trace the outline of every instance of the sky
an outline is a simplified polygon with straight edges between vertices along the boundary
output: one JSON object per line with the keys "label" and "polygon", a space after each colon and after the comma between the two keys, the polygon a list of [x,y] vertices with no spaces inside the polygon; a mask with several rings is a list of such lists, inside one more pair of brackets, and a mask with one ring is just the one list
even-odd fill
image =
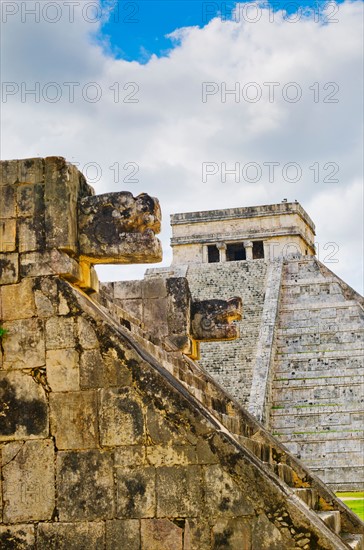
{"label": "sky", "polygon": [[[1,1],[1,159],[59,155],[76,164],[98,193],[127,190],[136,195],[144,191],[160,199],[163,214],[162,241],[164,252],[163,266],[171,264],[169,217],[170,213],[267,204],[298,200],[316,223],[318,258],[354,288],[363,292],[363,167],[362,94],[363,4],[362,0],[338,2],[280,1],[266,3],[203,2],[199,0],[120,0]],[[97,268],[101,281],[142,278],[146,266],[101,266]]]}

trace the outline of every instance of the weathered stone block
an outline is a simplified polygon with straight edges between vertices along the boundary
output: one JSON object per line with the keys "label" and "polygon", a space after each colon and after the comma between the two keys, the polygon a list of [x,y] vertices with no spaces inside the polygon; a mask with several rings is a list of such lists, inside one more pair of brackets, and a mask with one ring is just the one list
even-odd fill
{"label": "weathered stone block", "polygon": [[79,360],[79,355],[77,351],[73,349],[62,349],[60,350],[51,350],[47,351],[46,356],[47,380],[53,392],[59,392],[76,391],[80,389]]}
{"label": "weathered stone block", "polygon": [[55,436],[56,444],[59,449],[88,449],[97,446],[98,441],[97,424],[97,400],[96,393],[92,391],[81,391],[66,394],[62,393],[50,393],[50,409],[51,433]]}
{"label": "weathered stone block", "polygon": [[186,442],[180,437],[180,436],[177,430],[170,422],[166,421],[165,417],[156,411],[154,407],[151,405],[147,408],[146,415],[146,427],[148,435],[153,444],[158,445],[165,444],[169,442],[173,442],[182,444]]}
{"label": "weathered stone block", "polygon": [[117,517],[124,518],[150,518],[155,516],[155,502],[156,498],[155,477],[155,468],[145,467],[147,468],[116,468],[117,497]]}
{"label": "weathered stone block", "polygon": [[115,467],[136,466],[140,466],[146,463],[146,448],[141,445],[133,445],[131,446],[124,446],[116,447],[114,453],[114,457]]}
{"label": "weathered stone block", "polygon": [[215,550],[224,550],[228,548],[230,550],[251,550],[251,535],[249,521],[248,519],[240,518],[233,518],[229,519],[219,519],[215,524],[212,531],[212,547]]}
{"label": "weathered stone block", "polygon": [[37,550],[99,550],[104,547],[104,522],[92,522],[88,523],[39,523],[37,533]]}
{"label": "weathered stone block", "polygon": [[212,465],[204,468],[204,473],[205,487],[204,487],[206,516],[215,516],[216,513],[234,517],[239,516],[254,514],[254,510],[247,500],[228,474],[222,469],[220,465]]}
{"label": "weathered stone block", "polygon": [[132,280],[130,281],[121,281],[113,283],[114,298],[119,300],[130,299],[128,300],[135,299],[142,299],[142,291],[143,281],[137,280]]}
{"label": "weathered stone block", "polygon": [[18,187],[17,190],[17,217],[33,217],[41,208],[44,212],[44,205],[42,200],[43,198],[44,188],[42,184],[28,185],[25,184]]}
{"label": "weathered stone block", "polygon": [[106,521],[106,550],[140,550],[141,546],[140,539],[140,524],[139,520],[135,520],[116,520]]}
{"label": "weathered stone block", "polygon": [[19,550],[35,550],[35,540],[34,527],[33,525],[19,524],[20,525],[8,526],[0,526],[0,547],[4,550],[10,550],[14,549]]}
{"label": "weathered stone block", "polygon": [[104,386],[104,368],[103,359],[99,350],[100,349],[93,349],[84,352],[81,354],[80,365],[80,380],[81,388],[85,389],[92,388],[99,388]]}
{"label": "weathered stone block", "polygon": [[143,550],[160,550],[163,548],[177,550],[183,550],[183,529],[179,527],[167,519],[141,519],[141,541]]}
{"label": "weathered stone block", "polygon": [[53,440],[36,440],[35,441],[15,442],[9,443],[3,447],[2,458],[3,491],[4,505],[4,511],[3,515],[5,523],[16,523],[26,521],[38,521],[51,519],[55,504],[54,465],[54,451]]}
{"label": "weathered stone block", "polygon": [[196,450],[194,446],[182,445],[166,445],[164,446],[148,446],[146,450],[147,452],[147,461],[152,465],[157,467],[162,466],[185,465],[196,463]]}
{"label": "weathered stone block", "polygon": [[[3,323],[4,328],[8,331],[2,342],[4,353],[4,369],[14,369],[35,368],[45,365],[45,348],[43,324],[41,319],[26,319],[14,321],[10,321]],[[3,292],[5,287],[1,288]]]}
{"label": "weathered stone block", "polygon": [[201,515],[202,499],[201,467],[193,465],[184,467],[185,466],[162,467],[157,469],[157,517],[195,517]]}
{"label": "weathered stone block", "polygon": [[8,252],[12,252],[16,250],[16,219],[0,219],[0,252],[6,253]]}
{"label": "weathered stone block", "polygon": [[154,299],[159,298],[159,299],[167,297],[167,291],[166,280],[161,277],[152,278],[143,280],[142,285],[142,296],[143,300],[150,299]]}
{"label": "weathered stone block", "polygon": [[0,376],[0,441],[41,438],[48,436],[48,411],[46,398],[44,389],[41,385],[37,383],[31,375],[16,371],[9,372],[1,371]]}
{"label": "weathered stone block", "polygon": [[0,254],[0,285],[14,284],[18,281],[19,269],[19,258],[18,254],[14,253],[8,253],[6,254]]}
{"label": "weathered stone block", "polygon": [[58,505],[60,521],[111,519],[114,513],[113,468],[113,462],[111,453],[95,450],[83,451],[59,452],[57,458],[57,481]]}
{"label": "weathered stone block", "polygon": [[101,391],[100,398],[100,441],[102,446],[135,445],[141,443],[144,438],[144,419],[142,407],[140,403],[136,398],[135,394],[127,388],[120,388],[118,389],[106,389]]}
{"label": "weathered stone block", "polygon": [[46,320],[46,344],[47,350],[54,349],[71,348],[75,348],[75,341],[74,330],[75,330],[73,318],[58,317],[54,317]]}
{"label": "weathered stone block", "polygon": [[94,329],[91,324],[84,317],[79,317],[77,321],[77,325],[79,341],[83,349],[93,349],[98,347],[99,345],[98,339]]}
{"label": "weathered stone block", "polygon": [[30,279],[24,279],[19,284],[7,285],[1,289],[2,305],[2,318],[5,322],[7,320],[26,319],[35,316],[36,312],[33,288],[33,281]]}
{"label": "weathered stone block", "polygon": [[185,522],[184,543],[184,550],[211,550],[211,530],[207,520],[203,520],[201,517],[194,519],[189,519]]}
{"label": "weathered stone block", "polygon": [[42,242],[42,232],[39,226],[38,222],[31,218],[25,218],[19,220],[17,225],[18,233],[18,249],[20,253],[24,252],[28,252],[35,251],[41,249],[43,243],[44,247],[44,239]]}
{"label": "weathered stone block", "polygon": [[0,187],[0,196],[1,214],[1,218],[12,218],[16,217],[16,207],[14,187],[13,185],[6,185]]}
{"label": "weathered stone block", "polygon": [[64,252],[54,249],[42,252],[31,252],[21,254],[20,271],[22,277],[34,277],[48,275],[60,275],[71,281],[79,281],[82,277],[79,263]]}

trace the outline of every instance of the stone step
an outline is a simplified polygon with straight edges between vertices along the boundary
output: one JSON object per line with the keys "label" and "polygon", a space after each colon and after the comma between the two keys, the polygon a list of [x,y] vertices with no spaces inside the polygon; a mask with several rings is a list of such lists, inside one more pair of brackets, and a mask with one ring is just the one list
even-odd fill
{"label": "stone step", "polygon": [[339,534],[341,530],[341,523],[340,512],[335,510],[331,511],[321,511],[317,512],[318,517],[333,531],[337,534]]}
{"label": "stone step", "polygon": [[312,510],[318,510],[319,496],[316,489],[312,488],[295,488],[295,492],[299,498],[305,502]]}
{"label": "stone step", "polygon": [[[309,331],[295,331],[293,334],[277,335],[276,340],[277,351],[280,352],[280,347],[283,352],[286,350],[296,353],[300,351],[309,351],[306,347],[314,346],[313,352],[328,349],[342,349],[342,345],[345,345],[345,349],[363,349],[362,345],[364,342],[364,327],[359,330],[346,330],[330,332],[319,332],[313,330]],[[341,347],[337,348],[338,344]]]}
{"label": "stone step", "polygon": [[326,277],[322,275],[317,275],[311,276],[307,273],[305,274],[301,274],[305,276],[289,279],[285,279],[282,285],[282,288],[287,288],[292,287],[296,288],[303,285],[314,285],[326,283],[329,284],[333,284],[340,285],[335,277]]}
{"label": "stone step", "polygon": [[334,368],[327,368],[320,370],[312,370],[308,371],[300,370],[282,371],[276,372],[273,382],[273,387],[283,387],[289,383],[290,386],[303,384],[308,385],[315,385],[315,387],[322,385],[325,386],[328,380],[334,385],[356,384],[363,382],[364,369],[362,369],[363,373],[361,373],[359,369],[340,369],[340,374],[336,373]]}
{"label": "stone step", "polygon": [[317,311],[321,312],[326,309],[330,310],[334,308],[340,309],[344,310],[352,308],[353,314],[357,314],[360,309],[360,305],[357,301],[353,300],[347,300],[343,301],[341,300],[336,302],[332,301],[328,302],[319,302],[314,300],[310,303],[290,303],[282,302],[281,305],[280,311],[283,315],[290,312],[296,313],[296,315],[300,315],[298,312],[307,312],[307,314]]}
{"label": "stone step", "polygon": [[272,422],[279,421],[283,417],[288,417],[305,416],[308,422],[311,417],[315,421],[324,415],[329,417],[324,424],[327,425],[331,425],[336,422],[337,417],[344,421],[345,418],[350,424],[353,418],[344,415],[358,415],[357,421],[362,422],[364,421],[364,413],[363,406],[358,403],[337,405],[339,404],[322,403],[313,405],[305,405],[295,404],[291,402],[283,402],[283,401],[273,406],[271,413]]}
{"label": "stone step", "polygon": [[348,429],[336,430],[335,432],[331,430],[320,430],[322,431],[314,430],[309,432],[297,431],[292,432],[292,428],[280,428],[279,432],[274,426],[271,429],[274,436],[279,437],[279,440],[286,445],[290,442],[306,442],[309,435],[310,442],[323,441],[341,441],[358,439],[356,440],[362,440],[364,436],[364,432],[362,428],[355,431]]}
{"label": "stone step", "polygon": [[364,546],[364,539],[362,534],[353,534],[341,533],[340,535],[344,542],[353,550],[363,550]]}
{"label": "stone step", "polygon": [[236,435],[237,439],[242,445],[246,447],[256,456],[261,460],[266,463],[273,463],[272,453],[272,449],[268,444],[262,443],[246,437],[240,435]]}
{"label": "stone step", "polygon": [[281,321],[279,327],[276,331],[277,337],[293,336],[303,334],[313,334],[318,331],[321,334],[341,332],[356,332],[364,329],[364,324],[361,319],[357,318],[354,319],[350,318],[342,318],[339,316],[335,320],[329,319],[310,319],[286,321]]}
{"label": "stone step", "polygon": [[303,355],[302,353],[290,353],[284,354],[280,353],[278,359],[276,359],[276,365],[281,370],[281,366],[291,365],[293,363],[300,362],[304,364],[314,362],[324,363],[328,361],[346,360],[344,361],[353,360],[362,366],[363,364],[363,349],[362,348],[355,350],[351,350],[349,357],[343,349],[337,350],[319,352],[315,351],[311,352],[307,352]]}

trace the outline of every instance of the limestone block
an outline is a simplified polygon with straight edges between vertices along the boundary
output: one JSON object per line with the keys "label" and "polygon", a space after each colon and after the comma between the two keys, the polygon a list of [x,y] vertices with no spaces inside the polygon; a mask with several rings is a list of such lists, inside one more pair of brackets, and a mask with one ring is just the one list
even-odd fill
{"label": "limestone block", "polygon": [[57,481],[58,505],[60,521],[71,521],[107,519],[111,519],[114,513],[113,482],[113,462],[111,453],[100,451],[95,449],[86,451],[59,452],[57,458]]}
{"label": "limestone block", "polygon": [[78,281],[82,279],[80,267],[77,261],[69,256],[65,253],[55,249],[42,252],[30,252],[21,254],[20,271],[22,277],[34,277],[46,275],[61,275],[71,281]]}
{"label": "limestone block", "polygon": [[20,525],[8,526],[0,526],[0,548],[4,549],[4,550],[13,548],[17,550],[35,550],[35,540],[34,527],[33,525],[19,524]]}
{"label": "limestone block", "polygon": [[19,271],[19,260],[18,254],[14,253],[0,254],[0,285],[14,284],[18,281]]}
{"label": "limestone block", "polygon": [[195,519],[191,518],[185,521],[184,542],[184,550],[211,550],[211,529],[207,521],[205,521],[200,517]]}
{"label": "limestone block", "polygon": [[39,523],[37,533],[37,550],[99,550],[104,547],[104,522],[83,522],[81,523]]}
{"label": "limestone block", "polygon": [[154,299],[147,299],[143,301],[143,323],[146,330],[151,332],[156,337],[161,340],[166,337],[168,333],[167,316],[167,300],[164,298],[156,298]]}
{"label": "limestone block", "polygon": [[281,533],[277,527],[272,523],[268,519],[264,514],[260,514],[255,520],[252,527],[252,536],[253,550],[281,550],[285,546],[283,538]]}
{"label": "limestone block", "polygon": [[30,374],[26,374],[20,371],[1,371],[0,376],[0,441],[27,439],[43,438],[48,436],[48,410],[45,392],[41,384],[38,384]]}
{"label": "limestone block", "polygon": [[219,465],[214,465],[204,468],[205,496],[206,516],[212,516],[216,515],[217,511],[223,512],[225,516],[234,516],[232,517],[254,514],[254,510],[232,479]]}
{"label": "limestone block", "polygon": [[121,305],[122,309],[139,320],[142,320],[143,314],[143,303],[142,299],[126,299],[122,301]]}
{"label": "limestone block", "polygon": [[135,445],[142,443],[144,438],[144,417],[142,407],[135,395],[127,388],[111,388],[100,391],[100,409],[99,418],[100,442],[102,446]]}
{"label": "limestone block", "polygon": [[53,440],[34,440],[21,443],[15,442],[9,443],[3,447],[2,458],[3,491],[4,505],[4,522],[11,523],[46,520],[51,519],[55,504],[54,467],[54,451]]}
{"label": "limestone block", "polygon": [[7,252],[12,252],[16,250],[16,219],[0,219],[0,252],[6,253]]}
{"label": "limestone block", "polygon": [[77,249],[77,203],[81,187],[84,194],[89,194],[93,191],[87,185],[82,175],[75,166],[69,165],[63,157],[49,157],[45,159],[45,190],[44,194],[45,206],[45,221],[47,229],[47,248],[56,248],[75,252]]}
{"label": "limestone block", "polygon": [[128,192],[119,192],[85,197],[80,200],[78,217],[79,227],[79,243],[81,255],[92,264],[103,263],[147,263],[160,261],[162,257],[161,243],[155,237],[155,233],[159,233],[161,216],[160,208],[158,200],[143,193],[135,198]]}
{"label": "limestone block", "polygon": [[1,218],[15,218],[16,216],[15,188],[12,185],[0,186],[0,196],[1,214]]}
{"label": "limestone block", "polygon": [[97,348],[99,345],[98,339],[94,329],[91,324],[91,323],[87,321],[84,317],[79,317],[77,320],[77,326],[79,342],[83,349],[90,349]]}
{"label": "limestone block", "polygon": [[39,183],[44,181],[44,159],[40,158],[33,158],[29,159],[25,159],[17,161],[17,178],[18,183],[29,183],[34,184]]}
{"label": "limestone block", "polygon": [[36,312],[33,288],[33,281],[30,279],[26,279],[17,284],[4,286],[1,290],[2,304],[2,318],[5,322],[7,320],[24,319],[35,316]]}
{"label": "limestone block", "polygon": [[57,449],[88,449],[97,446],[98,441],[97,424],[97,402],[96,393],[92,391],[79,391],[81,392],[59,393],[50,393],[50,409],[51,433],[55,436]]}
{"label": "limestone block", "polygon": [[142,283],[142,298],[144,299],[167,298],[167,291],[166,280],[161,277],[154,277],[156,278],[145,279]]}
{"label": "limestone block", "polygon": [[74,324],[74,318],[54,317],[47,320],[45,325],[46,329],[46,344],[47,350],[54,349],[71,348],[75,348],[75,338],[74,333],[75,329]]}
{"label": "limestone block", "polygon": [[103,359],[99,349],[94,349],[85,351],[81,354],[80,363],[80,385],[82,389],[99,388],[104,387],[104,370]]}
{"label": "limestone block", "polygon": [[37,186],[33,185],[22,185],[17,188],[17,217],[30,217],[34,215],[35,211],[35,202],[36,190],[42,191],[42,186],[40,185]]}
{"label": "limestone block", "polygon": [[154,407],[151,405],[147,408],[146,417],[146,427],[148,435],[148,439],[155,445],[162,445],[171,442],[182,444],[186,442],[179,436],[179,434],[177,430],[171,423],[167,422],[165,417],[156,411]]}
{"label": "limestone block", "polygon": [[36,222],[33,218],[26,218],[18,220],[17,226],[18,240],[18,248],[20,253],[27,252],[35,251],[44,248],[44,242],[42,242],[42,232],[39,221]]}
{"label": "limestone block", "polygon": [[[212,548],[229,548],[229,550],[251,550],[252,546],[251,533],[248,519],[241,518],[221,519],[217,520],[212,530]],[[257,546],[255,550],[259,550]]]}
{"label": "limestone block", "polygon": [[162,466],[185,465],[197,463],[196,454],[196,450],[194,446],[182,445],[169,445],[167,446],[148,446],[146,450],[147,452],[147,460],[149,464],[157,467]]}
{"label": "limestone block", "polygon": [[202,506],[201,467],[193,465],[191,466],[184,466],[162,467],[157,469],[157,517],[181,517],[185,516],[196,517],[200,515]]}
{"label": "limestone block", "polygon": [[138,468],[128,468],[116,468],[117,500],[117,517],[122,518],[151,518],[155,516],[155,503],[156,499],[155,480],[155,469],[150,467]]}
{"label": "limestone block", "polygon": [[130,281],[121,281],[113,283],[114,298],[118,300],[131,299],[142,299],[142,286],[144,285],[144,281],[136,280],[132,280]]}
{"label": "limestone block", "polygon": [[116,520],[106,521],[106,550],[140,550],[141,546],[140,539],[140,527],[139,520],[135,520]]}
{"label": "limestone block", "polygon": [[[3,323],[3,327],[8,331],[2,342],[4,353],[4,369],[19,369],[39,367],[45,365],[45,352],[44,333],[42,320],[33,318],[35,319],[25,319],[14,321],[8,321]],[[5,287],[1,287],[3,292]]]}
{"label": "limestone block", "polygon": [[62,349],[58,350],[50,350],[46,352],[47,381],[53,392],[59,392],[76,391],[80,389],[79,359],[79,355],[77,351],[73,349]]}
{"label": "limestone block", "polygon": [[115,467],[136,466],[140,466],[146,463],[146,448],[141,445],[134,445],[132,446],[124,446],[116,447],[114,453],[115,451],[114,459],[115,463]]}
{"label": "limestone block", "polygon": [[141,541],[143,550],[160,550],[163,548],[177,550],[183,550],[183,529],[179,527],[167,519],[141,519]]}

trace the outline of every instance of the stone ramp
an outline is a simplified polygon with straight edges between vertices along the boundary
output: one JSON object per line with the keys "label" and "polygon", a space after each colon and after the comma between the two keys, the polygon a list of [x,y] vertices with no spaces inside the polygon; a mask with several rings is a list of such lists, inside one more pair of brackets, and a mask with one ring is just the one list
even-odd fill
{"label": "stone ramp", "polygon": [[364,485],[363,427],[364,423],[363,361],[364,355],[364,312],[360,297],[315,258],[303,258],[285,261],[280,304],[279,322],[276,332],[276,352],[274,364],[270,426],[274,434],[297,456],[301,457],[310,469],[315,472],[335,490],[361,490]]}
{"label": "stone ramp", "polygon": [[[286,500],[297,505],[301,513],[307,514],[310,527],[305,533],[298,533],[292,525],[291,531],[295,539],[295,548],[314,549],[322,548],[319,543],[313,541],[310,529],[321,528],[331,539],[332,548],[341,548],[364,549],[363,524],[331,491],[325,484],[312,473],[298,460],[251,415],[243,408],[207,373],[203,370],[199,364],[178,353],[167,353],[144,339],[139,329],[135,330],[128,331],[123,328],[117,328],[128,341],[158,372],[161,376],[166,377],[175,389],[183,394],[196,410],[214,423],[216,430],[235,450],[245,461],[252,462],[259,472],[258,477],[264,472],[268,477],[264,483],[272,484],[282,492]],[[289,526],[286,513],[281,511],[274,511],[269,518],[277,526],[285,528]],[[118,321],[123,318],[123,311],[113,304],[114,315]]]}

